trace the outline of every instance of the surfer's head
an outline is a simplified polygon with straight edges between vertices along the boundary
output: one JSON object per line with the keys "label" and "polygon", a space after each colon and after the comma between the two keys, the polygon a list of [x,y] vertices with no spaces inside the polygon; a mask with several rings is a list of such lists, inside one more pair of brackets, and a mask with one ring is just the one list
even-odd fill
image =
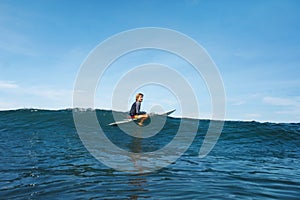
{"label": "surfer's head", "polygon": [[138,93],[136,96],[136,101],[142,102],[143,100],[143,96],[145,96],[141,93]]}

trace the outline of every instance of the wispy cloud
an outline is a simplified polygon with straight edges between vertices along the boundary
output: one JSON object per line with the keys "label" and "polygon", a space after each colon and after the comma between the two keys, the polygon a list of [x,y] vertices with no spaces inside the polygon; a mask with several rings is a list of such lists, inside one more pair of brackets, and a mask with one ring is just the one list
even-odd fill
{"label": "wispy cloud", "polygon": [[33,95],[47,99],[52,100],[64,100],[67,98],[71,98],[73,90],[61,89],[56,88],[38,87],[32,87],[28,88],[24,88],[24,93],[29,95]]}
{"label": "wispy cloud", "polygon": [[234,106],[243,106],[249,102],[252,101],[257,100],[260,96],[260,94],[255,93],[253,94],[249,94],[244,96],[232,97],[227,97],[227,101],[229,105]]}
{"label": "wispy cloud", "polygon": [[274,109],[274,114],[281,117],[282,118],[286,118],[287,120],[285,121],[291,121],[295,122],[296,121],[298,122],[300,118],[299,119],[300,113],[300,97],[292,97],[288,98],[276,97],[272,97],[268,96],[263,98],[263,103],[267,104],[268,105],[275,106],[278,108]]}
{"label": "wispy cloud", "polygon": [[261,117],[261,114],[255,113],[249,113],[245,114],[246,119],[250,119],[248,118],[252,119],[256,119]]}
{"label": "wispy cloud", "polygon": [[8,102],[0,100],[0,109],[3,110],[10,109],[14,109],[15,107],[15,105],[10,102]]}
{"label": "wispy cloud", "polygon": [[245,104],[247,102],[245,100],[237,99],[231,99],[227,101],[230,102],[231,105],[236,106],[240,106]]}
{"label": "wispy cloud", "polygon": [[26,87],[18,85],[16,82],[12,81],[6,81],[0,80],[0,89],[6,90],[13,89],[13,93],[18,95],[33,95],[45,98],[54,100],[55,99],[65,98],[67,96],[71,96],[73,90],[62,89],[45,86]]}
{"label": "wispy cloud", "polygon": [[48,86],[24,86],[16,84],[14,81],[0,81],[0,91],[4,92],[5,96],[1,96],[0,103],[0,110],[14,109],[22,107],[51,108],[59,107],[61,108],[66,107],[70,107],[72,103],[72,97],[73,89],[67,89]]}
{"label": "wispy cloud", "polygon": [[11,81],[1,81],[0,79],[0,89],[14,89],[19,87],[15,82]]}
{"label": "wispy cloud", "polygon": [[270,105],[281,106],[293,106],[300,107],[300,97],[287,98],[277,97],[272,97],[268,96],[263,98],[263,102]]}

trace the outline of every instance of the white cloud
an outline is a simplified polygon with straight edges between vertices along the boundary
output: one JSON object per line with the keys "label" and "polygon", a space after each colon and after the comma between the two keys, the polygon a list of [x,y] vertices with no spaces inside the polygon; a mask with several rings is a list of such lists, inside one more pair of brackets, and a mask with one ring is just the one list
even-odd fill
{"label": "white cloud", "polygon": [[13,109],[20,108],[28,107],[41,108],[62,108],[71,107],[72,103],[72,99],[73,89],[65,89],[57,88],[49,86],[44,86],[26,87],[19,85],[12,81],[0,81],[0,91],[5,91],[1,97],[0,104],[0,109],[3,110]]}
{"label": "white cloud", "polygon": [[288,109],[280,111],[276,111],[275,113],[281,115],[295,115],[299,116],[300,112],[300,107],[295,109],[294,108],[292,109]]}
{"label": "white cloud", "polygon": [[277,119],[275,118],[280,118],[280,119],[276,121],[297,122],[299,122],[300,110],[300,97],[293,97],[287,98],[277,97],[273,97],[267,96],[269,97],[264,97],[263,100],[264,103],[272,106],[276,106],[277,107],[272,109],[274,110],[272,118]]}
{"label": "white cloud", "polygon": [[254,93],[256,94],[249,94],[245,96],[231,97],[227,97],[227,101],[230,105],[235,106],[243,106],[248,103],[258,99],[260,96],[261,95]]}
{"label": "white cloud", "polygon": [[3,110],[8,108],[12,108],[15,106],[12,104],[4,101],[0,101],[0,109]]}
{"label": "white cloud", "polygon": [[262,114],[254,113],[249,113],[245,114],[246,119],[251,118],[252,119],[256,119],[262,116],[260,115]]}
{"label": "white cloud", "polygon": [[300,97],[286,98],[276,97],[272,97],[268,96],[263,98],[263,102],[270,105],[281,106],[291,106],[300,107]]}
{"label": "white cloud", "polygon": [[73,90],[60,89],[41,87],[34,87],[32,88],[24,88],[24,93],[26,94],[33,95],[48,99],[53,100],[58,100],[62,99],[71,98]]}
{"label": "white cloud", "polygon": [[15,82],[11,81],[1,81],[0,79],[0,89],[14,89],[19,87]]}
{"label": "white cloud", "polygon": [[245,104],[247,102],[245,100],[241,100],[235,99],[237,100],[229,100],[229,103],[230,101],[232,105],[235,106],[240,106]]}

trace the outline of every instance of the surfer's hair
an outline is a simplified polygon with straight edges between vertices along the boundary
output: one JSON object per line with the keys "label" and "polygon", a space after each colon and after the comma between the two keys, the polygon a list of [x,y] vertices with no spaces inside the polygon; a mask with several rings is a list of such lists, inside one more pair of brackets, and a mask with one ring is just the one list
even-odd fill
{"label": "surfer's hair", "polygon": [[141,95],[143,98],[144,95],[142,93],[138,93],[136,96],[136,102]]}

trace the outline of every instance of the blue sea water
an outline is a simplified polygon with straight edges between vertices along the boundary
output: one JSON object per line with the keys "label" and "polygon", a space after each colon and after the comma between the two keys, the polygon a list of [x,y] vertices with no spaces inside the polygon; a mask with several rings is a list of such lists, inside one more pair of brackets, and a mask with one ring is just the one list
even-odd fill
{"label": "blue sea water", "polygon": [[[177,160],[168,166],[154,172],[142,174],[132,174],[115,170],[106,166],[93,157],[85,147],[81,141],[74,124],[72,110],[60,110],[56,111],[28,109],[10,111],[0,111],[0,199],[300,199],[300,123],[284,123],[280,124],[270,123],[246,122],[229,121],[225,123],[221,136],[212,151],[205,158],[199,158],[198,153],[209,125],[210,121],[206,120],[190,120],[189,122],[199,124],[195,139],[186,152]],[[136,141],[141,146],[140,151],[152,151],[161,148],[173,139],[181,120],[177,118],[168,118],[164,127],[156,136],[146,139],[139,139],[133,140],[116,126],[107,126],[113,119],[111,111],[97,110],[96,113],[102,128],[108,138],[121,148],[135,151]]]}

